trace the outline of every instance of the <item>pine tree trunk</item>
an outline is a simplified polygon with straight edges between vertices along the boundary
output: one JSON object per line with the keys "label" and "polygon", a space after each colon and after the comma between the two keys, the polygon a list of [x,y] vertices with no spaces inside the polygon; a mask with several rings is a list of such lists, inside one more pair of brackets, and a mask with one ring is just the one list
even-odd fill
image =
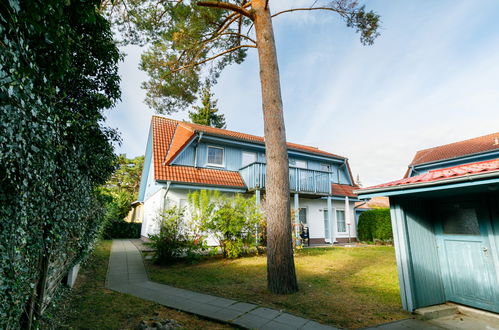
{"label": "pine tree trunk", "polygon": [[252,0],[252,7],[255,18],[255,28],[259,57],[264,123],[264,130],[267,162],[266,169],[267,250],[267,270],[268,288],[271,292],[281,294],[292,293],[298,290],[293,256],[290,211],[289,170],[284,119],[277,56],[270,12],[265,0]]}

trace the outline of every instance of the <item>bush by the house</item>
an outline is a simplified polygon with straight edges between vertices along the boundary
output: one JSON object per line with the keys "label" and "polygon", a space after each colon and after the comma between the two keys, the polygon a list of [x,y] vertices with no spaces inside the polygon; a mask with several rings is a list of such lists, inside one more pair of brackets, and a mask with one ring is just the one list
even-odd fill
{"label": "bush by the house", "polygon": [[194,220],[199,220],[199,224],[201,231],[211,234],[218,242],[222,250],[223,256],[229,258],[236,258],[247,252],[250,248],[255,246],[257,226],[262,218],[259,207],[256,204],[255,197],[251,198],[246,198],[238,194],[231,197],[202,191],[203,192],[195,192],[189,196],[189,202],[195,214]]}
{"label": "bush by the house", "polygon": [[199,252],[206,249],[204,242],[198,237],[192,234],[185,225],[187,220],[185,217],[185,209],[174,206],[163,211],[156,220],[159,224],[160,229],[158,234],[149,235],[151,242],[146,244],[151,246],[155,251],[154,258],[154,262],[158,264],[167,264],[175,261],[181,258],[194,259],[199,256]]}
{"label": "bush by the house", "polygon": [[103,239],[133,239],[140,238],[141,227],[142,223],[131,223],[123,221],[116,221],[112,222],[108,222],[105,227],[103,233]]}
{"label": "bush by the house", "polygon": [[363,212],[359,218],[358,227],[357,231],[359,240],[364,241],[370,242],[379,241],[385,242],[393,240],[392,228],[391,224],[390,209],[386,208],[381,209],[375,209]]}

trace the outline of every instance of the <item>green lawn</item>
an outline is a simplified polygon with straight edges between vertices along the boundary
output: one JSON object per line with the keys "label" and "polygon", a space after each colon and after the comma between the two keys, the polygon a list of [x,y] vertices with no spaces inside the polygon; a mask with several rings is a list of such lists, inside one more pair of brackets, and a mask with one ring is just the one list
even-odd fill
{"label": "green lawn", "polygon": [[151,302],[125,294],[119,293],[105,289],[104,286],[110,251],[111,241],[101,241],[97,246],[93,255],[80,272],[75,288],[69,295],[69,299],[63,309],[59,310],[57,316],[52,321],[55,328],[89,329],[134,329],[142,319],[147,321],[151,318],[174,319],[186,329],[230,329],[230,326],[204,320],[192,315],[173,310]]}
{"label": "green lawn", "polygon": [[318,248],[304,249],[296,253],[295,261],[300,288],[300,292],[290,295],[271,295],[266,289],[266,256],[258,256],[227,260],[216,257],[204,260],[197,264],[176,264],[165,268],[148,263],[147,267],[151,280],[201,292],[208,293],[267,306],[319,321],[326,324],[346,328],[359,328],[387,322],[408,317],[410,315],[401,309],[394,251],[393,247],[376,247],[334,248]]}

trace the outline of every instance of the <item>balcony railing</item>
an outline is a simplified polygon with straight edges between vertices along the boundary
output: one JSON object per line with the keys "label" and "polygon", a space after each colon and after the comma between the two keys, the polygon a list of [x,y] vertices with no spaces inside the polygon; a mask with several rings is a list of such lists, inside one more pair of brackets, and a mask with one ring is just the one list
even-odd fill
{"label": "balcony railing", "polygon": [[[331,180],[329,172],[299,168],[295,167],[289,167],[289,173],[290,191],[295,192],[319,194],[323,195],[331,193]],[[258,189],[265,189],[266,177],[266,164],[264,163],[255,162],[240,169],[239,172],[249,190]]]}

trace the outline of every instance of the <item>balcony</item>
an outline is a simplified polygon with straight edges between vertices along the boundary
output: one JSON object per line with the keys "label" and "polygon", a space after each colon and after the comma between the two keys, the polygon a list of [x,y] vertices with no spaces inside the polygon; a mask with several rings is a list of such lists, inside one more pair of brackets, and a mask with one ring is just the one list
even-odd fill
{"label": "balcony", "polygon": [[[329,195],[331,192],[331,180],[329,172],[292,167],[289,167],[289,174],[290,192],[294,192],[317,195]],[[264,163],[255,162],[240,169],[239,172],[249,190],[261,189],[265,189],[266,175],[266,164]]]}

